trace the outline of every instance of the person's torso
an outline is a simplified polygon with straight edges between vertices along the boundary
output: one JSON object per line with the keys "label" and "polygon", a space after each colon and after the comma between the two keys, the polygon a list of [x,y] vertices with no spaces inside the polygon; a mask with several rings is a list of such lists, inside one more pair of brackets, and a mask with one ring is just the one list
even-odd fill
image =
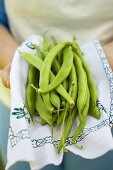
{"label": "person's torso", "polygon": [[113,0],[107,0],[109,1],[103,0],[59,0],[29,0],[31,1],[25,0],[22,1],[18,0],[5,0],[5,3],[8,16],[10,25],[12,32],[19,42],[21,42],[27,38],[29,36],[33,34],[37,34],[43,36],[44,32],[48,31],[48,34],[56,36],[58,40],[64,40],[68,39],[68,40],[72,39],[72,37],[74,34],[77,38],[80,44],[83,44],[89,41],[96,39],[98,39],[103,43],[110,41],[113,37]]}

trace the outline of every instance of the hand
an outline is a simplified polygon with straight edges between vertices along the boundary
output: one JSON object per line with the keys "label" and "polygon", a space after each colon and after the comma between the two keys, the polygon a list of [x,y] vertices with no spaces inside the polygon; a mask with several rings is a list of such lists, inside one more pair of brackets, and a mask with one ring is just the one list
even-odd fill
{"label": "hand", "polygon": [[[113,72],[113,42],[110,42],[110,43],[104,46],[103,48],[108,60],[110,66]],[[113,124],[112,127],[113,129]]]}
{"label": "hand", "polygon": [[10,88],[10,72],[11,64],[14,54],[15,51],[18,46],[18,44],[14,37],[12,35],[4,26],[0,24],[0,69],[2,69],[1,73],[1,77],[4,85],[5,87]]}
{"label": "hand", "polygon": [[110,66],[113,72],[113,41],[103,46],[104,51],[108,60]]}
{"label": "hand", "polygon": [[8,64],[2,69],[1,74],[1,78],[3,83],[6,88],[10,88],[10,75],[11,63]]}

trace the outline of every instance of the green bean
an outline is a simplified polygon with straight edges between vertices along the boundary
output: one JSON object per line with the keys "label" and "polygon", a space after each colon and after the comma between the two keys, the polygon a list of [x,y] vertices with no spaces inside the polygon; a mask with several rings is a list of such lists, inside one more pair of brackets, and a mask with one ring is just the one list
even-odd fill
{"label": "green bean", "polygon": [[75,118],[77,114],[77,109],[75,106],[71,112],[70,112],[68,116],[68,120],[67,120],[64,132],[64,134],[63,134],[58,146],[58,153],[60,153],[60,151],[62,148],[64,143],[68,137],[72,128]]}
{"label": "green bean", "polygon": [[[61,67],[61,66],[57,58],[58,57],[54,58],[53,62],[52,63],[52,70],[54,70],[55,74],[56,75],[59,71]],[[54,46],[55,46],[55,45],[54,44]]]}
{"label": "green bean", "polygon": [[54,59],[52,65],[52,70],[53,68],[56,75],[58,73],[60,69],[60,65],[57,60],[58,59]]}
{"label": "green bean", "polygon": [[100,119],[101,115],[101,114],[98,107],[96,105],[93,109],[92,105],[90,105],[89,110],[89,114],[95,118],[98,119]]}
{"label": "green bean", "polygon": [[62,84],[66,91],[68,91],[68,80],[66,78],[62,83]]}
{"label": "green bean", "polygon": [[[62,83],[63,86],[66,91],[68,90],[67,85],[67,80],[65,79]],[[64,107],[66,103],[66,102],[65,98],[61,96],[61,106],[63,106]]]}
{"label": "green bean", "polygon": [[51,91],[53,92],[50,92],[50,99],[52,104],[57,108],[57,113],[59,118],[60,103],[60,99],[56,92],[55,91]]}
{"label": "green bean", "polygon": [[57,120],[58,118],[58,115],[55,113],[53,113],[52,116],[52,122],[54,125]]}
{"label": "green bean", "polygon": [[53,43],[55,47],[58,43],[55,37],[55,36],[52,35],[51,38],[53,42]]}
{"label": "green bean", "polygon": [[47,54],[48,53],[48,49],[49,47],[48,42],[46,38],[46,35],[47,31],[46,31],[43,36],[43,39],[42,44],[44,53]]}
{"label": "green bean", "polygon": [[[63,42],[57,45],[49,52],[44,61],[41,68],[40,72],[40,76],[39,87],[40,87],[39,92],[41,88],[42,89],[44,89],[47,85],[48,87],[49,82],[49,79],[50,71],[53,60],[57,55],[59,51],[60,51],[65,47],[70,45],[72,43],[68,42]],[[46,71],[45,69],[46,67]]]}
{"label": "green bean", "polygon": [[62,57],[63,59],[62,55],[63,57],[62,51],[60,51],[57,56],[57,59],[60,65],[62,65]]}
{"label": "green bean", "polygon": [[63,148],[64,153],[67,153],[69,150],[67,148]]}
{"label": "green bean", "polygon": [[42,119],[41,122],[41,124],[42,126],[47,125],[47,122]]}
{"label": "green bean", "polygon": [[[63,54],[63,63],[58,73],[53,81],[46,87],[45,88],[45,84],[42,83],[44,83],[43,80],[40,80],[40,87],[43,89],[39,89],[38,92],[45,93],[46,93],[56,88],[59,84],[63,82],[69,74],[72,67],[73,61],[73,56],[72,49],[69,47],[65,48],[64,47]],[[48,77],[46,74],[46,71],[45,74],[46,75],[45,77],[46,79],[46,76]],[[43,74],[39,74],[42,76],[43,76]]]}
{"label": "green bean", "polygon": [[[29,109],[30,111],[27,99],[27,90],[28,84],[26,88],[25,99],[25,105],[27,109],[27,110],[29,113],[30,114],[30,113]],[[32,121],[33,121],[33,115],[31,114],[30,116]]]}
{"label": "green bean", "polygon": [[46,108],[44,104],[43,100],[41,96],[41,94],[37,93],[36,96],[36,101],[35,106],[37,111],[41,118],[51,126],[52,126],[52,115],[51,115],[49,110],[47,109]]}
{"label": "green bean", "polygon": [[35,67],[40,71],[41,67],[42,67],[42,63],[43,63],[41,59],[37,58],[34,54],[27,52],[19,52],[21,57],[25,60],[30,64],[34,66]]}
{"label": "green bean", "polygon": [[37,53],[37,57],[38,57],[42,60],[44,60],[44,55],[40,49],[38,45],[34,44],[34,48],[35,48]]}
{"label": "green bean", "polygon": [[49,44],[48,48],[48,52],[55,46],[57,45],[57,41],[54,36],[51,36],[52,42],[53,43]]}
{"label": "green bean", "polygon": [[[20,52],[20,56],[25,60],[31,64],[39,70],[41,69],[42,65],[42,61],[38,58],[36,58],[33,54],[26,52]],[[68,101],[70,105],[74,105],[74,101],[73,100],[67,92],[63,87],[61,84],[55,89],[55,90]],[[51,71],[50,74],[50,80],[51,82],[54,78],[55,77],[53,73]]]}
{"label": "green bean", "polygon": [[49,51],[51,51],[54,46],[53,42],[52,44],[49,44],[48,51],[46,54],[47,55]]}
{"label": "green bean", "polygon": [[[55,73],[56,75],[57,73],[60,69],[61,66],[60,65],[56,58],[55,58],[52,63],[52,69]],[[49,45],[49,53],[52,49],[52,48],[56,46],[56,45],[55,41],[53,45],[53,43]]]}
{"label": "green bean", "polygon": [[74,133],[72,137],[72,143],[75,143],[75,141],[78,136],[83,130],[87,122],[87,116],[89,108],[90,99],[90,95],[89,90],[87,85],[87,100],[85,105],[82,111],[82,117],[79,118],[80,122],[79,126],[77,128]]}
{"label": "green bean", "polygon": [[68,108],[66,107],[59,115],[58,119],[57,120],[57,130],[63,121],[64,117],[66,118],[68,114],[67,111]]}
{"label": "green bean", "polygon": [[86,102],[87,96],[87,79],[86,74],[82,66],[82,64],[80,59],[75,53],[74,55],[74,63],[76,70],[78,85],[78,92],[77,103],[77,107],[79,115],[80,117],[81,115],[81,113],[83,109]]}
{"label": "green bean", "polygon": [[36,85],[36,78],[35,80],[36,74],[36,68],[33,66],[31,64],[28,72],[28,84],[26,90],[26,94],[25,98],[26,102],[26,106],[29,113],[32,121],[33,121],[33,116],[35,113],[35,105],[36,95],[36,91],[31,87],[31,83],[32,84]]}
{"label": "green bean", "polygon": [[50,113],[52,114],[54,112],[54,108],[50,101],[50,97],[49,93],[44,93],[43,95],[42,93],[43,100],[47,108],[47,109],[51,111]]}
{"label": "green bean", "polygon": [[77,77],[75,67],[73,63],[72,68],[69,75],[69,89],[72,83],[73,86],[72,91],[72,96],[71,94],[72,99],[76,102],[77,94]]}
{"label": "green bean", "polygon": [[[35,95],[33,96],[33,98],[32,98],[33,93],[35,94],[36,93],[35,90],[32,90],[32,88],[31,88],[30,84],[28,85],[26,89],[25,105],[26,104],[26,107],[31,119],[33,121],[33,116],[35,112],[35,104],[34,104],[35,102],[34,103]],[[31,98],[31,99],[30,98]],[[33,100],[32,99],[33,99]]]}
{"label": "green bean", "polygon": [[[52,125],[57,119],[57,114],[56,113],[52,114],[52,122],[50,118],[50,120],[48,119],[50,122],[51,128],[52,126]],[[41,121],[34,120],[34,122],[36,122],[42,125],[42,126],[47,125],[47,122],[43,119],[41,117]],[[40,115],[38,114],[34,116],[38,116],[37,115],[39,116]],[[37,107],[39,107],[38,105]],[[44,103],[43,102],[43,104],[44,104]],[[44,114],[43,115],[44,117]],[[49,114],[49,116],[50,116],[50,115]]]}

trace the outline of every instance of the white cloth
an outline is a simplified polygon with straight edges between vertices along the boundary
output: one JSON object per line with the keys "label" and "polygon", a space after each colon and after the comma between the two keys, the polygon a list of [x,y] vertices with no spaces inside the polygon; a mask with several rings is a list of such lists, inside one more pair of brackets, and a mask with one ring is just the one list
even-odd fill
{"label": "white cloth", "polygon": [[[54,128],[54,137],[52,140],[51,133],[51,129],[48,125],[42,126],[37,123],[33,124],[30,121],[29,115],[26,109],[25,104],[25,93],[27,78],[27,72],[30,65],[20,57],[18,50],[17,49],[12,63],[10,79],[11,87],[11,108],[10,125],[8,143],[8,157],[6,169],[7,170],[9,169],[9,167],[18,161],[28,161],[30,164],[32,170],[37,170],[49,164],[59,165],[62,161],[63,157],[63,151],[59,156],[57,153],[57,148],[61,133],[61,130],[57,131],[56,132]],[[98,102],[98,106],[102,114],[100,120],[98,120],[88,115],[87,123],[84,129],[82,134],[77,139],[76,146],[83,146],[83,149],[81,151],[78,147],[71,145],[71,139],[73,132],[71,132],[70,136],[66,142],[66,147],[70,151],[85,158],[93,159],[98,157],[113,149],[113,140],[110,126],[113,122],[113,77],[112,72],[108,63],[105,55],[99,42],[96,41],[85,44],[82,48],[83,54],[84,52],[85,59],[92,73],[95,82],[97,86],[99,95]],[[40,46],[42,39],[39,37],[35,36],[31,37],[19,47],[19,51],[26,51],[30,52],[34,54],[36,51],[28,47],[34,43]],[[73,130],[76,128],[74,126]]]}

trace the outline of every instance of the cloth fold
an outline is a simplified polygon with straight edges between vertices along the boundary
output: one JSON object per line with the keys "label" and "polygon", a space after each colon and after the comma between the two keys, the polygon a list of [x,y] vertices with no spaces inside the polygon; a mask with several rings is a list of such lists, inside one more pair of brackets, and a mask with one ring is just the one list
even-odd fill
{"label": "cloth fold", "polygon": [[[40,169],[49,164],[59,165],[62,161],[63,157],[63,153],[61,150],[61,154],[57,154],[57,147],[60,139],[61,133],[61,128],[58,132],[54,128],[54,135],[53,139],[51,129],[48,125],[42,126],[37,123],[33,124],[30,119],[28,112],[25,105],[25,94],[27,79],[27,75],[29,64],[20,57],[19,51],[23,51],[30,52],[34,54],[37,52],[32,48],[32,44],[36,44],[41,47],[42,38],[37,36],[31,36],[16,50],[12,64],[11,69],[10,79],[11,89],[11,109],[10,124],[8,142],[8,146],[7,163],[6,170],[8,170],[12,165],[18,161],[28,161],[30,164],[32,170],[36,170]],[[107,152],[113,149],[113,140],[110,127],[113,123],[113,98],[112,100],[113,92],[113,77],[112,72],[100,43],[96,40],[97,41],[90,42],[81,47],[83,53],[86,61],[91,71],[92,75],[97,87],[99,96],[98,97],[98,106],[101,112],[101,116],[100,121],[88,115],[87,123],[84,129],[82,134],[78,136],[75,146],[71,142],[72,135],[76,127],[77,121],[74,125],[69,137],[66,141],[66,148],[70,151],[85,158],[92,159],[101,156]],[[81,145],[84,149],[80,149]]]}

